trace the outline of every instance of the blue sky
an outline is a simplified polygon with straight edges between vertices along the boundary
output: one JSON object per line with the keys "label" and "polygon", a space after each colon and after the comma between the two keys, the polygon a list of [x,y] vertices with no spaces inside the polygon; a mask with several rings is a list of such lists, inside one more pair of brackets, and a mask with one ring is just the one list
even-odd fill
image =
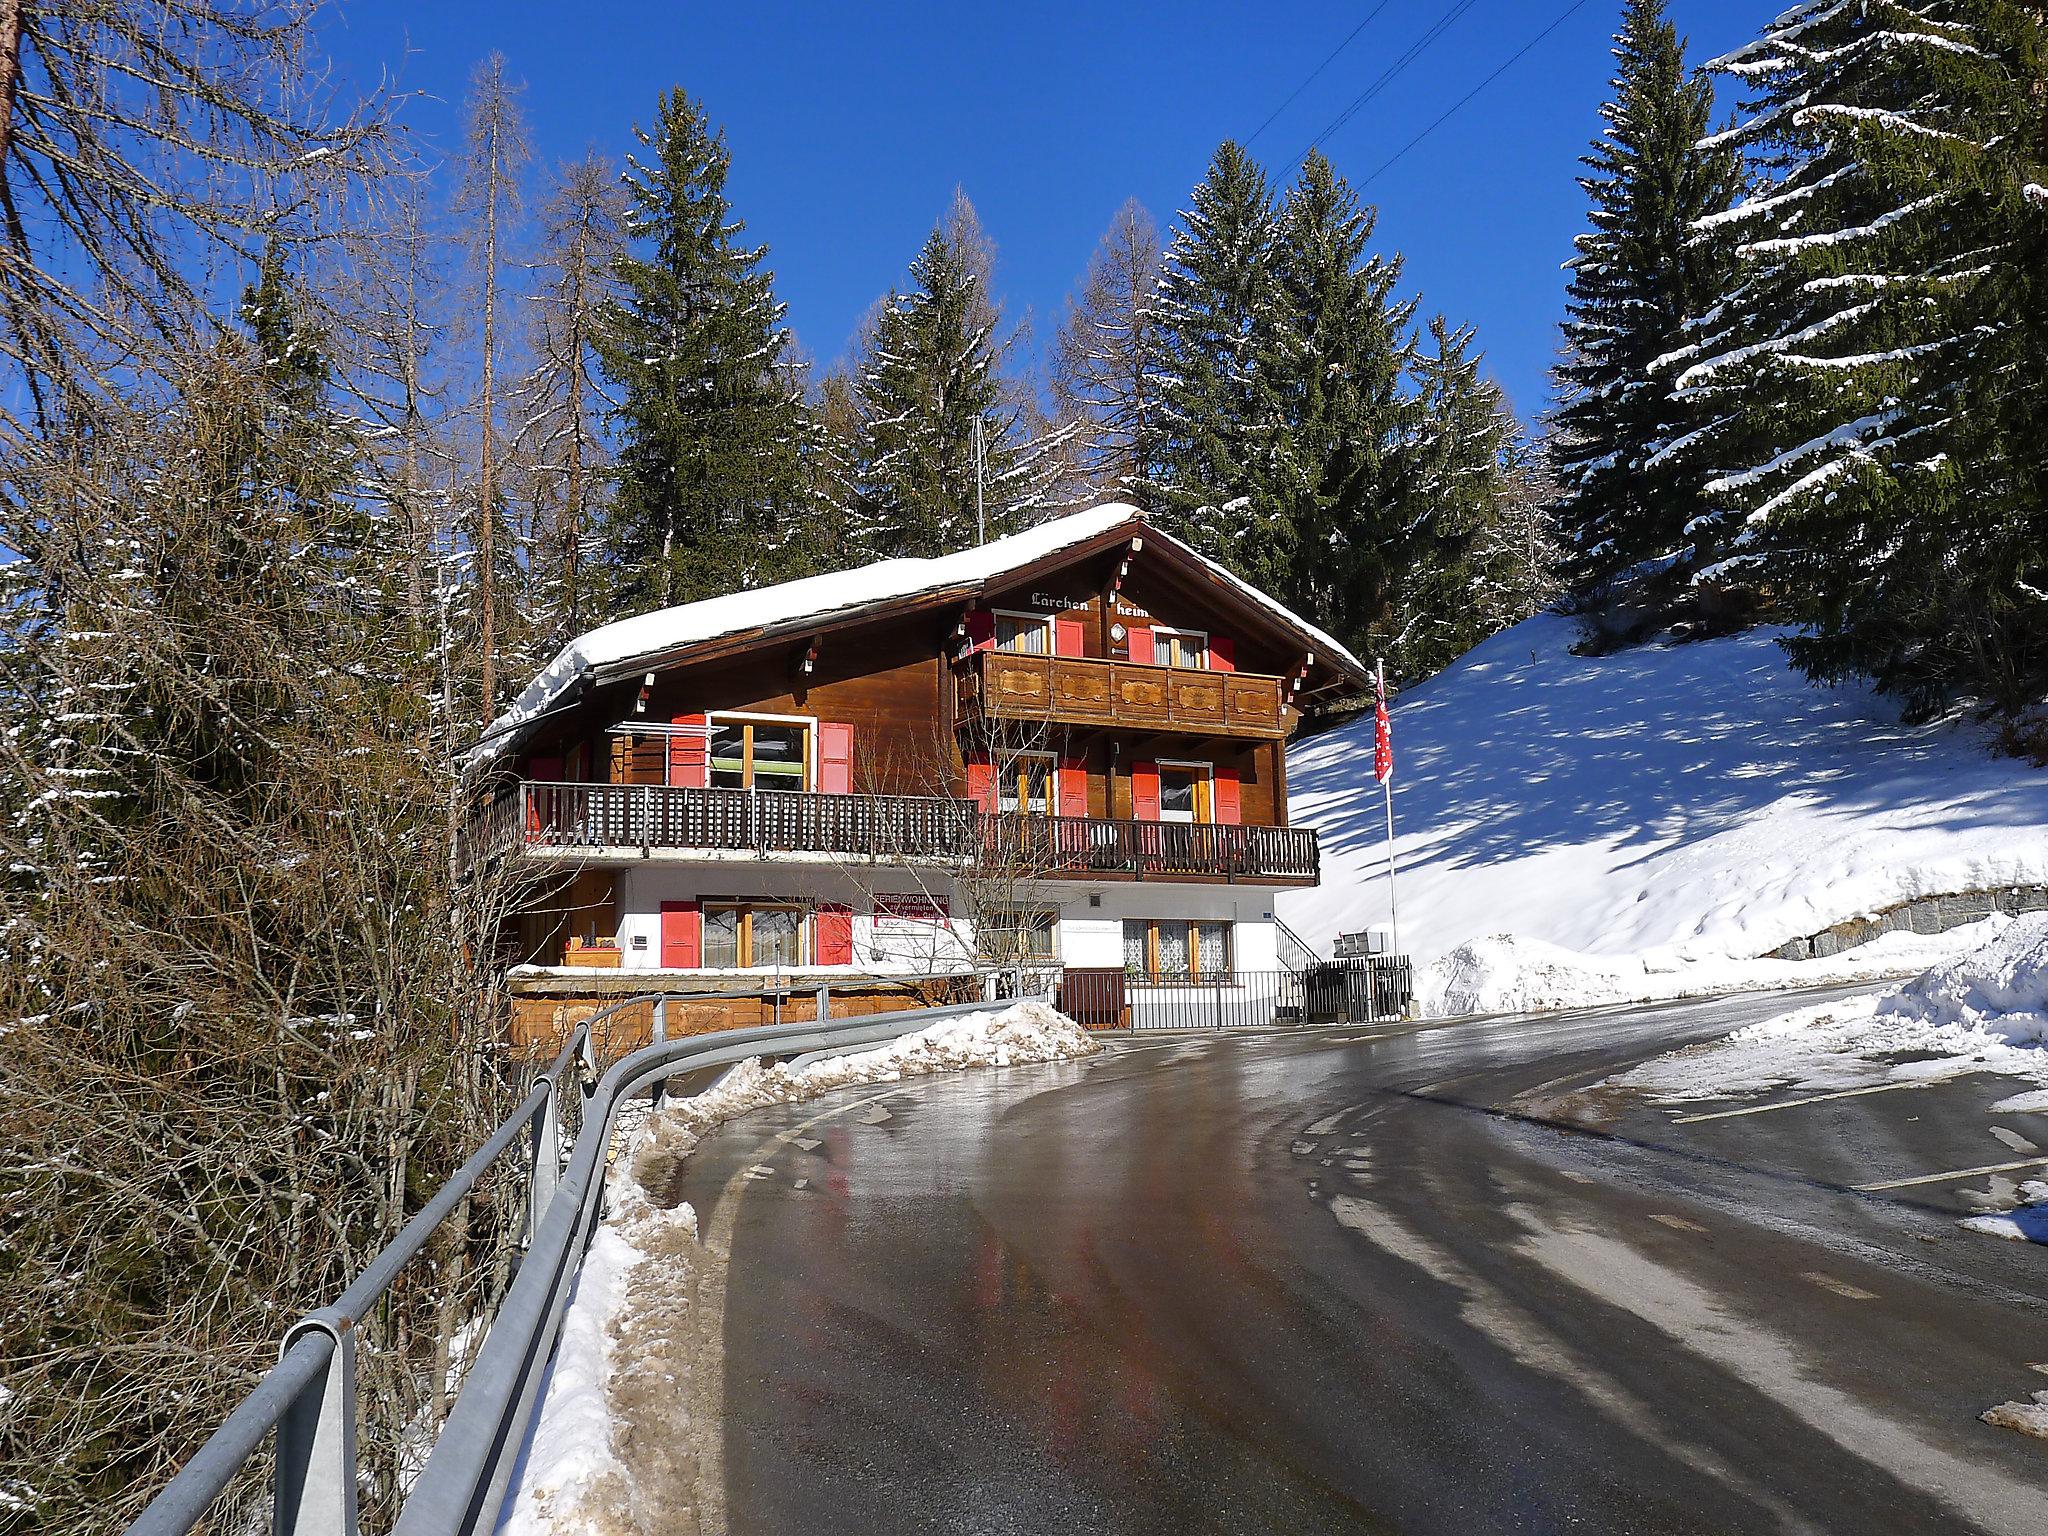
{"label": "blue sky", "polygon": [[[395,67],[402,87],[424,94],[407,119],[431,146],[457,143],[459,102],[471,64],[495,46],[521,81],[540,159],[570,158],[591,144],[618,155],[662,88],[681,83],[726,127],[734,161],[730,194],[755,239],[765,240],[799,341],[822,362],[841,356],[865,309],[896,281],[958,184],[967,190],[1000,249],[998,287],[1013,316],[1031,311],[1042,344],[1113,211],[1134,195],[1168,226],[1221,138],[1249,136],[1377,2],[1067,5],[582,3],[348,0],[328,21],[328,45],[345,72],[364,81]],[[1407,254],[1406,288],[1455,320],[1474,323],[1495,373],[1525,417],[1544,408],[1570,240],[1584,218],[1573,176],[1605,89],[1619,0],[1588,0],[1519,63],[1365,190],[1380,210],[1379,246]],[[1570,0],[1475,0],[1439,39],[1323,145],[1339,171],[1361,183],[1422,128],[1561,13]],[[1355,40],[1252,144],[1280,180],[1310,142],[1454,4],[1454,0],[1389,0]],[[1674,0],[1671,12],[1701,60],[1755,35],[1781,0]]]}

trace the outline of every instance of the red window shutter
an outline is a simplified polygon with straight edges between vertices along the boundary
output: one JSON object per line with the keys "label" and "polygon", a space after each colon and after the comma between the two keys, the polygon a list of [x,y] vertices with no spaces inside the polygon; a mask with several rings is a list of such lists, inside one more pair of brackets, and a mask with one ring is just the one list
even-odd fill
{"label": "red window shutter", "polygon": [[1155,660],[1155,650],[1154,637],[1149,627],[1132,627],[1128,635],[1130,659],[1135,663],[1152,664]]}
{"label": "red window shutter", "polygon": [[998,802],[992,768],[985,754],[976,753],[968,756],[966,765],[967,797],[983,811],[990,812],[997,810]]}
{"label": "red window shutter", "polygon": [[978,651],[988,650],[993,646],[995,623],[993,611],[985,608],[976,608],[968,611],[965,616],[966,630],[971,649]]}
{"label": "red window shutter", "polygon": [[672,786],[702,788],[709,786],[709,716],[704,714],[675,716],[673,725],[688,728],[668,737],[667,782]]}
{"label": "red window shutter", "polygon": [[[546,829],[542,809],[543,797],[552,806],[560,792],[543,791],[526,795],[527,809],[527,833],[530,840],[538,840]],[[527,775],[530,782],[547,783],[562,780],[563,762],[559,757],[535,757],[528,760]]]}
{"label": "red window shutter", "polygon": [[1082,657],[1085,653],[1085,623],[1080,617],[1061,616],[1054,619],[1054,654],[1063,657]]}
{"label": "red window shutter", "polygon": [[852,911],[848,905],[836,903],[823,903],[818,906],[815,919],[816,949],[817,963],[821,965],[849,965],[853,964]]}
{"label": "red window shutter", "polygon": [[818,726],[819,754],[818,792],[830,794],[851,794],[852,787],[853,725],[846,723],[820,722]]}
{"label": "red window shutter", "polygon": [[1236,825],[1241,823],[1240,775],[1237,767],[1220,765],[1214,768],[1212,786],[1213,818],[1219,824]]}
{"label": "red window shutter", "polygon": [[1132,766],[1132,796],[1134,818],[1141,821],[1159,821],[1161,814],[1161,798],[1159,769],[1156,762],[1134,762]]}
{"label": "red window shutter", "polygon": [[661,966],[668,969],[698,968],[702,963],[702,919],[699,904],[694,901],[663,901],[660,906],[661,946]]}
{"label": "red window shutter", "polygon": [[1087,801],[1087,778],[1085,760],[1080,757],[1068,757],[1061,760],[1058,771],[1057,798],[1057,814],[1063,817],[1084,817],[1088,814]]}
{"label": "red window shutter", "polygon": [[1232,637],[1212,633],[1208,640],[1208,664],[1211,671],[1228,673],[1235,672],[1234,641]]}

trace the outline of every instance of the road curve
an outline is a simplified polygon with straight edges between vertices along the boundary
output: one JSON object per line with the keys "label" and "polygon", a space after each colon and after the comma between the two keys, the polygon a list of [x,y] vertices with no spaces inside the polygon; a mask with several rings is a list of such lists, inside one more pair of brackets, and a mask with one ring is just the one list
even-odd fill
{"label": "road curve", "polygon": [[2048,1252],[1958,1232],[1959,1194],[1939,1183],[1866,1196],[1852,1185],[1993,1163],[1982,1106],[2011,1088],[1990,1079],[1681,1127],[1667,1111],[1574,1091],[1640,1058],[1784,1010],[1782,997],[1365,1032],[1305,1032],[1138,1043],[1084,1063],[938,1076],[787,1135],[832,1102],[747,1116],[702,1145],[677,1193],[731,1233],[723,1335],[723,1503],[733,1532],[1920,1532],[2048,1530],[2048,1443],[1978,1422],[1980,1411],[2048,1384]]}

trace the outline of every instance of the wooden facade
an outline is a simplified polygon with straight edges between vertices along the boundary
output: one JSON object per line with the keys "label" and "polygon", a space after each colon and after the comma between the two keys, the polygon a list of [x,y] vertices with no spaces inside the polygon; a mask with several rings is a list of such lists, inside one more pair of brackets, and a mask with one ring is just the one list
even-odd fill
{"label": "wooden facade", "polygon": [[[1285,745],[1307,698],[1360,687],[1364,671],[1318,636],[1135,518],[1095,540],[973,584],[692,641],[596,667],[525,726],[480,779],[458,856],[473,869],[515,858],[541,872],[534,898],[506,929],[507,958],[547,969],[520,982],[515,1037],[549,1039],[641,974],[711,970],[710,922],[749,880],[761,904],[802,896],[810,868],[964,871],[1021,865],[1037,880],[1107,888],[1299,886],[1316,882],[1320,857],[1314,830],[1288,826]],[[803,899],[802,965],[838,969],[853,958],[847,897],[819,889]],[[756,1006],[711,991],[699,1010],[706,1028],[758,1021]],[[877,981],[871,992],[844,991],[846,1009],[903,1007],[901,981]],[[740,970],[756,962],[757,942],[726,940]]]}

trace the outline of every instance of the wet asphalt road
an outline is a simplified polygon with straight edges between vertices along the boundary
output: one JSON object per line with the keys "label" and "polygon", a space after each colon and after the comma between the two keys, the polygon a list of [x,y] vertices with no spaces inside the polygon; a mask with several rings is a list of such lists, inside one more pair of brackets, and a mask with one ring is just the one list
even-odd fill
{"label": "wet asphalt road", "polygon": [[2029,1137],[2048,1155],[2048,1116],[1986,1114],[2013,1084],[1993,1077],[1681,1125],[1674,1111],[1572,1091],[1655,1053],[1786,1009],[1772,996],[1655,1009],[1392,1029],[1142,1041],[1084,1063],[952,1074],[746,1117],[700,1147],[681,1191],[708,1221],[722,1201],[732,1247],[724,1325],[724,1500],[733,1532],[2005,1532],[2048,1533],[2048,1443],[1979,1423],[1980,1411],[2048,1386],[2048,1249],[1961,1232],[1978,1175],[1864,1195],[1852,1186],[2010,1161]]}

